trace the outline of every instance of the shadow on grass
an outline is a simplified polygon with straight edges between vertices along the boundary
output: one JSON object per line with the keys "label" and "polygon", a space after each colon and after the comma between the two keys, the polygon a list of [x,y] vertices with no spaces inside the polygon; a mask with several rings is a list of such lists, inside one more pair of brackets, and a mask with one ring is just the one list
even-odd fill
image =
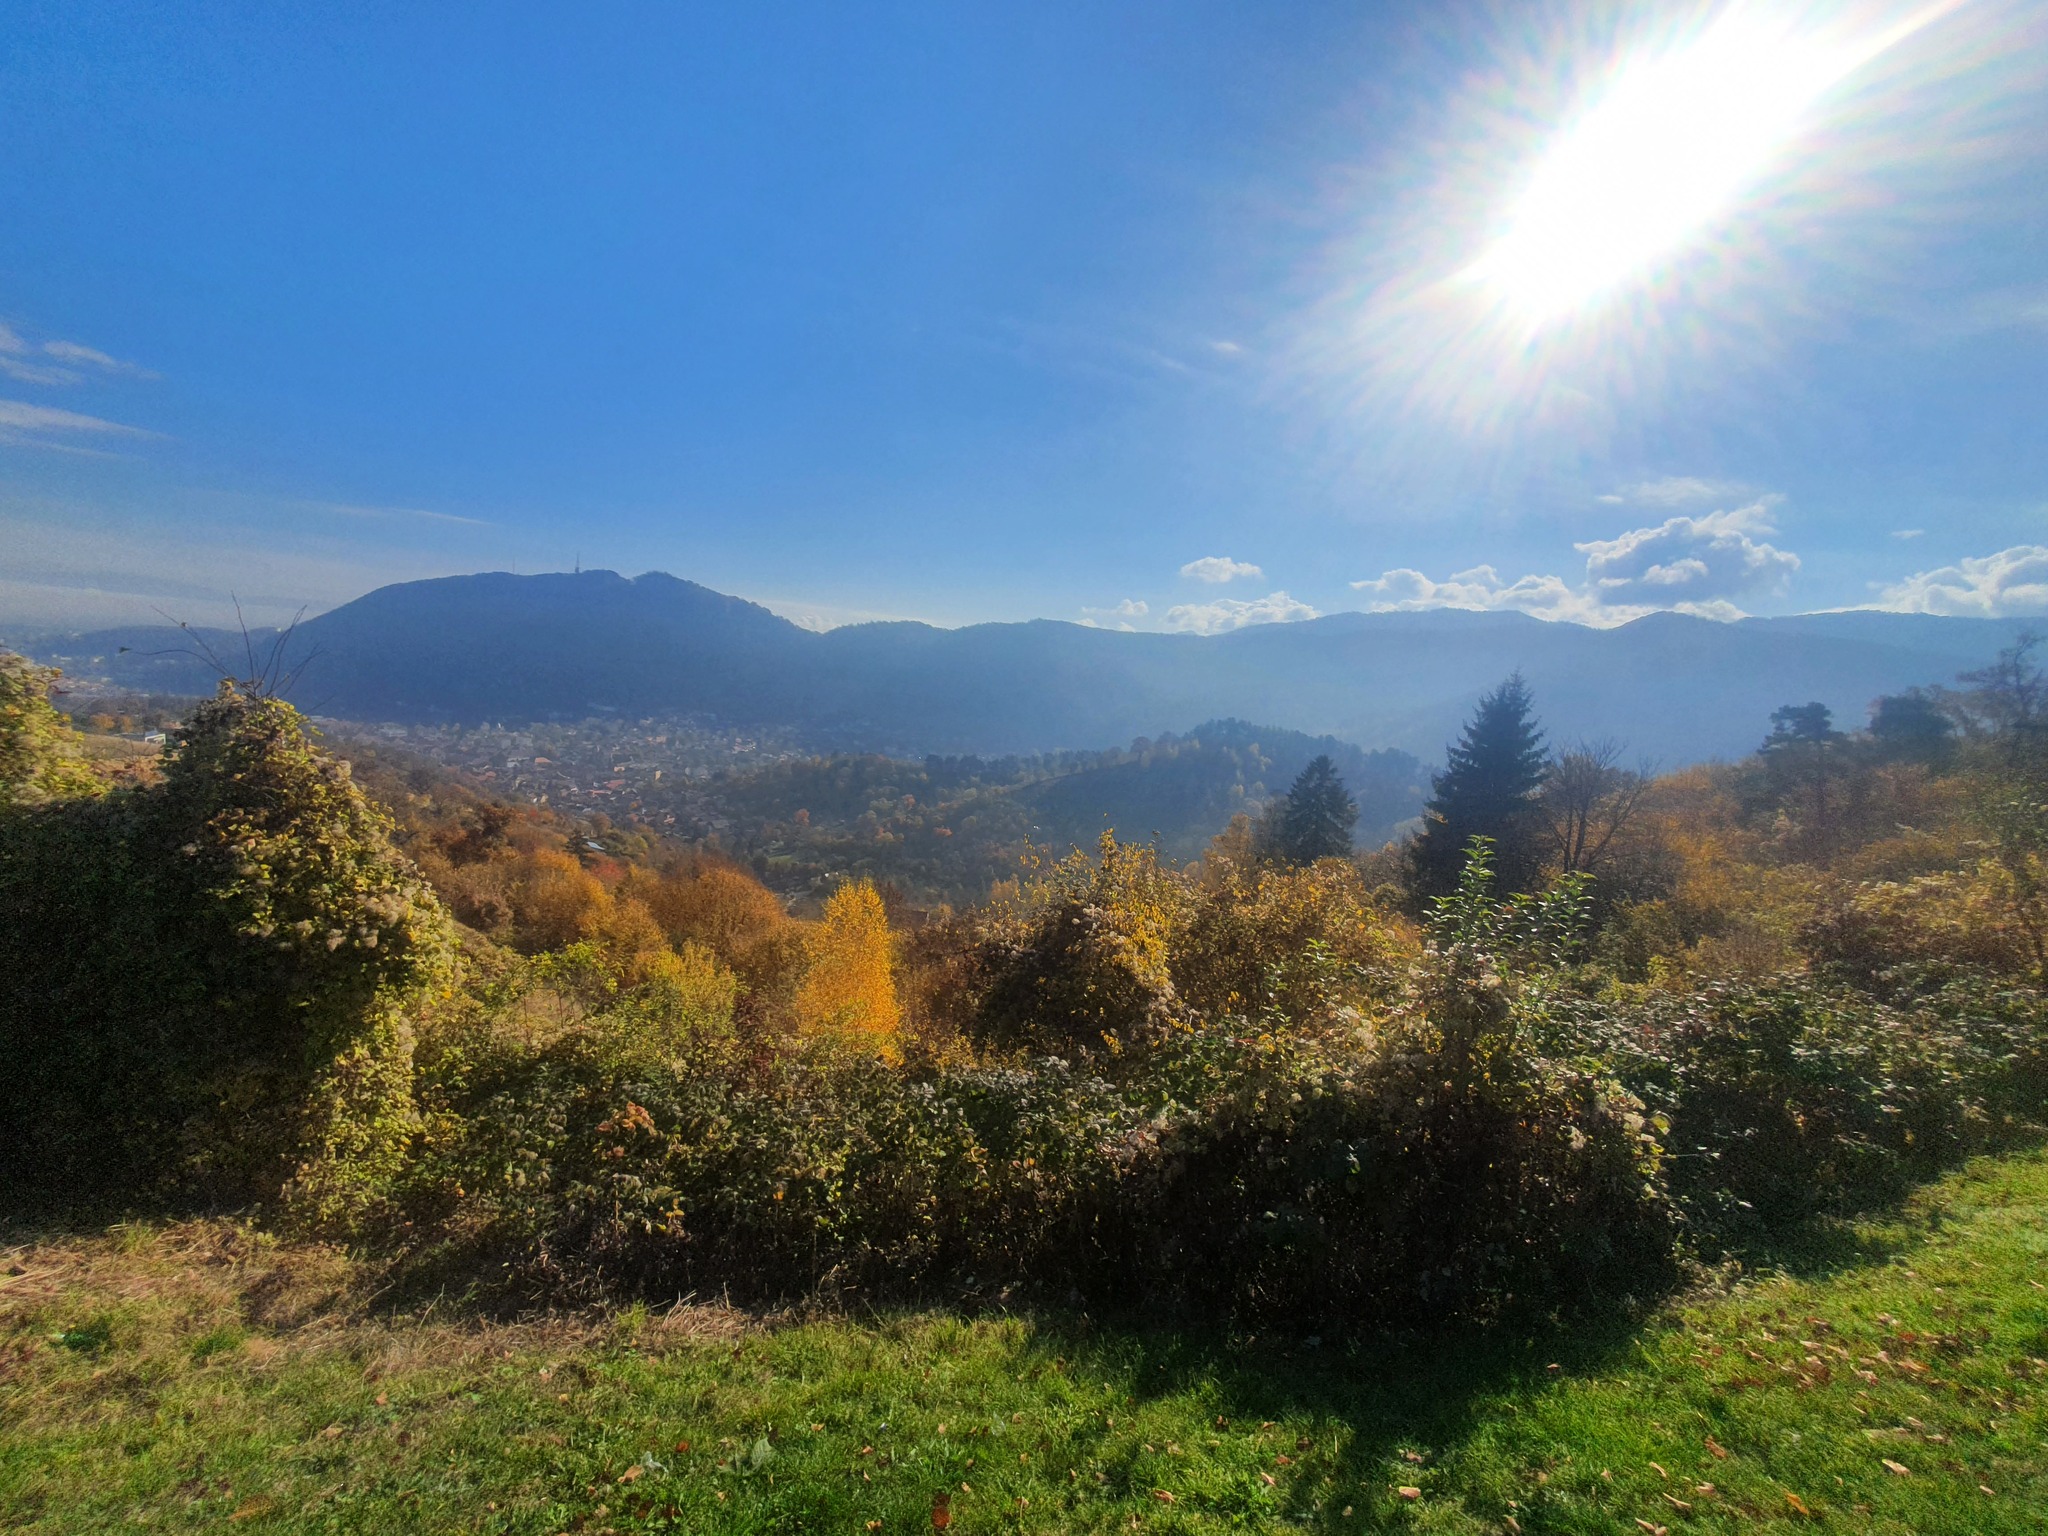
{"label": "shadow on grass", "polygon": [[1034,1352],[1062,1354],[1116,1380],[1137,1401],[1188,1394],[1207,1398],[1234,1434],[1269,1421],[1310,1421],[1338,1434],[1333,1459],[1327,1433],[1317,1434],[1310,1448],[1276,1445],[1336,1480],[1301,1479],[1287,1497],[1286,1519],[1335,1526],[1335,1505],[1316,1512],[1319,1488],[1392,1490],[1395,1484],[1420,1480],[1423,1464],[1435,1464],[1492,1421],[1560,1379],[1608,1372],[1629,1355],[1657,1314],[1618,1303],[1610,1310],[1572,1318],[1400,1331],[1361,1329],[1347,1338],[1273,1334],[1242,1335],[1200,1324],[1179,1328],[1125,1319],[1095,1324],[1082,1317],[1041,1314],[1031,1317]]}
{"label": "shadow on grass", "polygon": [[[1087,1358],[1095,1368],[1122,1379],[1134,1399],[1202,1393],[1238,1428],[1270,1420],[1317,1420],[1340,1433],[1337,1454],[1327,1465],[1342,1487],[1390,1490],[1398,1483],[1421,1482],[1423,1467],[1459,1450],[1490,1423],[1515,1413],[1558,1382],[1613,1374],[1649,1362],[1638,1346],[1664,1326],[1681,1291],[1643,1299],[1590,1300],[1572,1313],[1419,1329],[1356,1327],[1347,1334],[1244,1333],[1201,1322],[1178,1327],[1138,1318],[1089,1319],[1048,1313],[1031,1316],[1038,1347]],[[1921,1246],[1950,1222],[1950,1212],[1924,1194],[1951,1166],[1852,1216],[1818,1215],[1779,1231],[1761,1234],[1738,1255],[1743,1272],[1821,1281],[1884,1264]],[[1304,1482],[1290,1501],[1291,1517],[1316,1524],[1315,1485]]]}
{"label": "shadow on grass", "polygon": [[1699,1233],[1700,1246],[1714,1256],[1739,1263],[1746,1271],[1782,1273],[1803,1280],[1824,1280],[1839,1273],[1883,1263],[1940,1228],[1946,1216],[1941,1208],[1923,1203],[1922,1192],[1982,1156],[2009,1157],[2039,1150],[2048,1143],[2048,1135],[2031,1125],[1999,1136],[1972,1151],[1922,1167],[1884,1188],[1865,1189],[1852,1209],[1818,1210],[1795,1220],[1769,1224],[1755,1220],[1725,1220]]}

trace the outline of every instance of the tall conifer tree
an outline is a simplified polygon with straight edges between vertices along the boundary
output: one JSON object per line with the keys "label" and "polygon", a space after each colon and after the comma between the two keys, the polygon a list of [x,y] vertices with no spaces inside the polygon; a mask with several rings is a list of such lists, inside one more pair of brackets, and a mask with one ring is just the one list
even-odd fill
{"label": "tall conifer tree", "polygon": [[1303,769],[1279,809],[1273,835],[1273,850],[1283,861],[1305,865],[1326,857],[1348,857],[1352,850],[1352,832],[1359,812],[1329,756],[1320,754]]}
{"label": "tall conifer tree", "polygon": [[1447,767],[1432,778],[1433,795],[1425,811],[1425,825],[1411,852],[1415,888],[1425,895],[1445,894],[1456,888],[1470,838],[1480,835],[1494,840],[1497,887],[1508,892],[1533,889],[1541,872],[1541,846],[1534,799],[1546,776],[1546,746],[1535,719],[1531,693],[1518,671],[1482,699],[1458,742],[1449,749]]}

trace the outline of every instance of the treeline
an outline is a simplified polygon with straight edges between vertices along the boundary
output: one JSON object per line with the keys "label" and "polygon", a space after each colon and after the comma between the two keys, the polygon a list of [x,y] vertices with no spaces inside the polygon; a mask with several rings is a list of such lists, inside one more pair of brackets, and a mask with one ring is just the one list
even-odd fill
{"label": "treeline", "polygon": [[1092,847],[1106,829],[1126,841],[1151,842],[1173,858],[1193,860],[1234,815],[1275,801],[1312,758],[1329,757],[1340,765],[1360,812],[1359,839],[1377,847],[1420,812],[1426,778],[1418,761],[1399,751],[1369,752],[1329,739],[1220,719],[1187,732],[1140,739],[1124,750],[1022,758],[928,757],[919,762],[868,754],[808,758],[721,774],[677,792],[681,821],[781,892],[822,895],[849,876],[894,888],[918,906],[957,905],[984,899],[992,882],[1012,876],[1028,853]]}
{"label": "treeline", "polygon": [[1766,1253],[1810,1222],[1889,1196],[1957,1155],[2033,1133],[2048,1091],[2042,935],[2048,932],[2048,689],[2025,646],[1956,689],[1880,701],[1868,730],[1844,733],[1807,705],[1782,710],[1753,759],[1656,778],[1606,743],[1552,748],[1519,679],[1486,698],[1434,782],[1421,833],[1397,847],[1355,852],[1356,800],[1328,754],[1189,860],[1105,833],[1090,854],[1036,855],[986,901],[906,922],[871,882],[848,880],[806,921],[724,857],[495,803],[393,760],[347,767],[318,748],[288,705],[231,683],[176,730],[154,779],[104,788],[25,663],[0,668],[0,954],[9,1195],[19,1216],[236,1203],[385,1256],[394,1286],[466,1291],[499,1306],[727,1289],[737,1296],[1004,1294],[1374,1322],[1478,1314],[1658,1290],[1688,1261]]}

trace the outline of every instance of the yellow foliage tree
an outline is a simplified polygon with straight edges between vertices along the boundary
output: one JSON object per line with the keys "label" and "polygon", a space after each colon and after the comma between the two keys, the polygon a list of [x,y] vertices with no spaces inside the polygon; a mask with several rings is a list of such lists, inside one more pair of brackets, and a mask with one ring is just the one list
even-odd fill
{"label": "yellow foliage tree", "polygon": [[875,1050],[890,1062],[900,1059],[899,1033],[901,1018],[895,982],[893,948],[882,898],[870,880],[845,884],[827,902],[823,918],[809,937],[808,967],[796,996],[795,1011],[800,1033],[836,1035]]}

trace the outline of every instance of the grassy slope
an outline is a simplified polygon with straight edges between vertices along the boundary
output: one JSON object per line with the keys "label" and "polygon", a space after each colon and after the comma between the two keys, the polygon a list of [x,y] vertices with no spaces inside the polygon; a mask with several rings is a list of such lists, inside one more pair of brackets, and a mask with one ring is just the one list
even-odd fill
{"label": "grassy slope", "polygon": [[935,1315],[764,1328],[714,1308],[489,1330],[429,1319],[377,1320],[352,1309],[346,1265],[316,1250],[277,1248],[225,1224],[138,1230],[17,1250],[0,1290],[0,1525],[37,1531],[231,1528],[258,1531],[929,1531],[943,1490],[955,1532],[1279,1529],[1671,1533],[1804,1526],[1921,1533],[2048,1531],[2048,1241],[2048,1155],[1984,1162],[1928,1190],[1899,1218],[1855,1229],[1831,1274],[1754,1282],[1627,1330],[1405,1345],[1218,1339]]}

